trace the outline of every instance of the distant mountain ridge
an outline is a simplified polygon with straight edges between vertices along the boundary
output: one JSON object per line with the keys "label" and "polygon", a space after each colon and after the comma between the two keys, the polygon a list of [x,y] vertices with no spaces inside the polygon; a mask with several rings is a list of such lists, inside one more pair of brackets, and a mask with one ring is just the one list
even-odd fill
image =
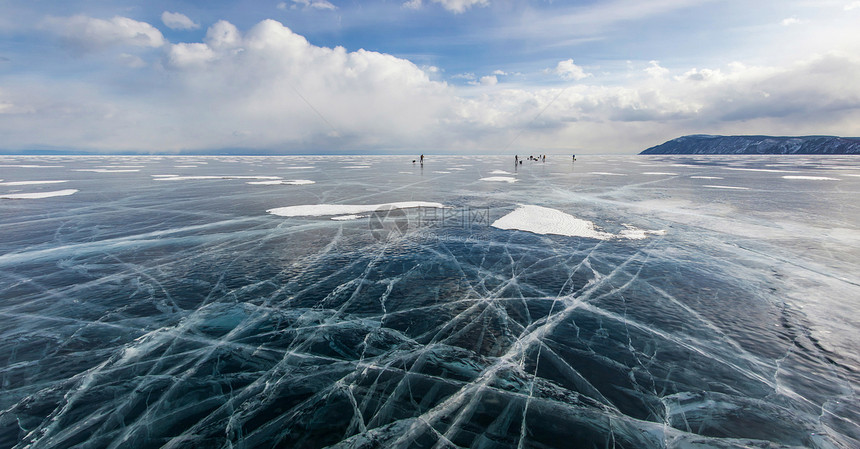
{"label": "distant mountain ridge", "polygon": [[705,135],[690,135],[677,138],[647,149],[638,154],[780,154],[860,154],[860,138],[851,138],[828,136],[777,137],[769,136],[727,136]]}

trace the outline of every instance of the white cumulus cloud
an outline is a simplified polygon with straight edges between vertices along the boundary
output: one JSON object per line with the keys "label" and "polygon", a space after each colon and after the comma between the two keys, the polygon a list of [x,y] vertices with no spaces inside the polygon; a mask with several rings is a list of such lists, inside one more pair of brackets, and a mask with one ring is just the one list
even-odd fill
{"label": "white cumulus cloud", "polygon": [[224,20],[220,20],[213,25],[207,30],[205,42],[209,47],[217,49],[225,49],[236,48],[241,44],[242,36],[238,29],[231,23]]}
{"label": "white cumulus cloud", "polygon": [[146,62],[141,58],[139,56],[126,53],[121,53],[118,58],[121,63],[126,66],[132,68],[140,68],[146,66]]}
{"label": "white cumulus cloud", "polygon": [[497,84],[498,82],[498,78],[494,75],[487,75],[489,76],[485,76],[481,77],[479,81],[481,85],[489,86],[493,86]]}
{"label": "white cumulus cloud", "polygon": [[[154,92],[139,91],[121,98],[109,98],[95,85],[60,88],[26,81],[16,97],[0,100],[14,104],[21,98],[38,110],[41,120],[46,120],[53,131],[48,145],[81,146],[110,149],[158,147],[163,150],[234,147],[281,149],[298,148],[313,149],[325,144],[330,148],[366,148],[410,145],[415,141],[433,142],[445,133],[440,124],[449,114],[454,94],[447,84],[431,80],[425,70],[409,61],[386,54],[363,50],[350,52],[341,47],[329,48],[316,46],[276,21],[265,20],[244,33],[224,20],[211,26],[203,42],[171,44],[165,51],[163,68],[171,74]],[[0,133],[5,133],[15,120],[0,123]]]}
{"label": "white cumulus cloud", "polygon": [[200,25],[192,21],[190,18],[183,14],[176,12],[172,12],[164,11],[161,16],[161,19],[165,26],[175,30],[188,30],[200,28]]}
{"label": "white cumulus cloud", "polygon": [[649,65],[644,71],[654,78],[661,78],[669,74],[670,72],[669,70],[659,65],[659,61],[651,60],[653,61],[649,61]]}
{"label": "white cumulus cloud", "polygon": [[567,59],[559,62],[553,71],[555,73],[565,80],[581,80],[592,75],[590,74],[586,73],[583,68],[574,63],[573,59]]}
{"label": "white cumulus cloud", "polygon": [[97,49],[113,45],[125,45],[145,47],[160,47],[165,44],[165,40],[161,32],[150,24],[125,17],[117,16],[107,20],[80,15],[68,17],[48,17],[43,23],[43,27],[68,43],[85,50]]}
{"label": "white cumulus cloud", "polygon": [[[306,8],[322,10],[334,10],[338,8],[335,5],[326,0],[291,0],[295,4],[291,7],[295,8],[299,6]],[[285,6],[281,8],[281,4],[277,5],[280,9],[284,9],[287,5],[285,3],[281,3]]]}
{"label": "white cumulus cloud", "polygon": [[202,66],[216,58],[216,54],[207,44],[201,43],[180,43],[171,45],[166,56],[168,65],[173,67],[182,68],[187,67]]}
{"label": "white cumulus cloud", "polygon": [[[474,6],[485,6],[489,5],[489,0],[430,0],[434,3],[440,4],[445,9],[457,14],[462,13]],[[417,9],[421,8],[423,4],[422,0],[410,0],[410,1],[403,3],[403,7],[411,9]]]}
{"label": "white cumulus cloud", "polygon": [[[451,77],[469,80],[451,85],[431,79],[432,71],[404,59],[378,52],[316,46],[277,21],[265,20],[245,32],[223,20],[211,26],[202,41],[165,46],[162,63],[141,65],[142,60],[129,53],[119,56],[127,65],[138,66],[136,78],[148,76],[152,82],[127,87],[119,76],[103,76],[111,71],[129,70],[105,59],[102,73],[48,83],[30,77],[1,74],[0,133],[8,149],[42,145],[113,151],[125,150],[176,151],[191,149],[248,148],[276,151],[413,151],[434,148],[444,151],[497,152],[507,146],[565,151],[572,147],[601,151],[632,152],[680,135],[703,131],[727,134],[860,134],[860,85],[856,81],[860,60],[852,53],[828,53],[789,64],[756,67],[735,63],[717,67],[666,69],[653,60],[644,71],[632,63],[624,83],[609,83],[596,76],[594,82],[558,87],[515,85],[487,88],[498,81],[497,75],[460,74]],[[580,74],[571,59],[565,73]]]}

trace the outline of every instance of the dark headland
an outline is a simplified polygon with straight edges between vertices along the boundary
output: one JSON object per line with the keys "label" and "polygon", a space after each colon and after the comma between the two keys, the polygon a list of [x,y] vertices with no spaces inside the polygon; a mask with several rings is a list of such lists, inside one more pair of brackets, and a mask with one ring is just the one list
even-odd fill
{"label": "dark headland", "polygon": [[828,136],[779,137],[765,136],[727,136],[705,135],[690,135],[677,138],[645,150],[639,153],[645,155],[670,154],[808,154],[824,155],[835,154],[860,154],[860,138],[851,138]]}

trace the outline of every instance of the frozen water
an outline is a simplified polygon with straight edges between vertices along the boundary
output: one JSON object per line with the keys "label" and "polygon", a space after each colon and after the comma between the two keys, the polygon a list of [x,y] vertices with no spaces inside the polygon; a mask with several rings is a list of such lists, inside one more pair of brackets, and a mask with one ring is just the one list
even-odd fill
{"label": "frozen water", "polygon": [[[860,448],[860,352],[860,201],[860,161],[855,157],[692,156],[688,157],[559,157],[512,167],[510,157],[429,157],[421,168],[408,157],[1,157],[0,176],[7,182],[62,178],[75,195],[0,203],[0,448],[132,448],[611,447],[624,448],[783,447]],[[519,210],[521,204],[559,212],[619,238],[555,235],[491,227],[494,222]],[[0,195],[46,194],[56,185],[0,186]],[[284,168],[313,165],[301,175],[315,184],[282,186]],[[88,170],[109,166],[141,166],[118,177]],[[284,217],[266,211],[293,207],[326,212]],[[502,167],[517,183],[480,181]],[[783,179],[784,174],[841,179],[838,183]],[[253,179],[279,184],[247,184]]]}
{"label": "frozen water", "polygon": [[399,202],[380,204],[362,204],[358,205],[340,204],[318,204],[281,207],[267,210],[269,213],[280,216],[287,217],[327,216],[336,215],[352,215],[367,212],[371,212],[382,209],[431,208],[445,208],[443,204],[434,202],[414,201],[407,201],[405,202]]}

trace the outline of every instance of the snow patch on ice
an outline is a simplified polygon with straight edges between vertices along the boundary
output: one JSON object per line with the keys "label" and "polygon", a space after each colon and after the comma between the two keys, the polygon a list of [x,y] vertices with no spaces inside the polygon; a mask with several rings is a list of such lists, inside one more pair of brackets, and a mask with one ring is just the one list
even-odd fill
{"label": "snow patch on ice", "polygon": [[798,171],[771,169],[744,168],[734,167],[721,167],[725,170],[746,171],[758,172],[781,173],[799,173]]}
{"label": "snow patch on ice", "polygon": [[137,169],[112,169],[97,168],[93,169],[76,169],[73,171],[83,172],[106,173],[119,173],[138,172],[141,170]]}
{"label": "snow patch on ice", "polygon": [[703,187],[721,189],[743,190],[750,190],[749,188],[745,187],[728,186],[718,185],[703,185]]}
{"label": "snow patch on ice", "polygon": [[609,172],[589,172],[588,174],[594,175],[613,176],[626,176],[626,174],[622,174]]}
{"label": "snow patch on ice", "polygon": [[331,217],[331,220],[342,221],[354,220],[367,217],[367,215],[348,214],[350,215],[343,215]]}
{"label": "snow patch on ice", "polygon": [[44,184],[49,184],[64,183],[69,181],[63,180],[47,180],[43,181],[16,181],[4,182],[0,183],[0,185],[9,186],[37,185]]}
{"label": "snow patch on ice", "polygon": [[381,208],[402,209],[423,207],[432,208],[445,208],[443,204],[434,202],[414,201],[400,202],[378,204],[362,205],[334,204],[323,204],[291,206],[270,209],[266,211],[271,214],[286,217],[329,216],[340,216],[360,214],[374,211]]}
{"label": "snow patch on ice", "polygon": [[165,175],[151,175],[158,181],[169,181],[192,180],[200,180],[223,179],[257,179],[276,180],[282,178],[275,176],[231,176],[227,175],[223,176],[210,176],[206,175],[202,176],[187,176]]}
{"label": "snow patch on ice", "polygon": [[259,181],[255,181],[247,182],[247,184],[254,185],[304,185],[315,184],[315,181],[309,180],[298,179],[296,180],[275,180]]}
{"label": "snow patch on ice", "polygon": [[661,175],[674,176],[678,175],[677,173],[667,172],[645,172],[642,174],[647,175]]}
{"label": "snow patch on ice", "polygon": [[0,167],[5,168],[61,168],[64,166],[46,165],[21,164],[4,164],[0,166]]}
{"label": "snow patch on ice", "polygon": [[558,210],[540,206],[530,205],[520,205],[517,209],[493,222],[491,226],[502,230],[519,230],[544,235],[551,234],[572,237],[582,237],[603,240],[608,240],[613,238],[636,239],[643,239],[650,235],[665,235],[666,230],[643,230],[627,224],[623,225],[628,229],[623,230],[617,235],[600,230],[593,222],[576,217]]}
{"label": "snow patch on ice", "polygon": [[480,178],[481,181],[496,182],[504,182],[513,183],[518,181],[516,178],[504,176],[495,176],[491,177],[488,177]]}
{"label": "snow patch on ice", "polygon": [[723,177],[713,176],[690,176],[691,179],[702,179],[715,180],[719,180],[724,179]]}
{"label": "snow patch on ice", "polygon": [[80,190],[74,189],[65,189],[65,190],[46,192],[25,193],[7,194],[0,195],[0,199],[38,199],[54,197],[61,196],[66,196],[74,194]]}
{"label": "snow patch on ice", "polygon": [[492,174],[509,175],[512,173],[503,170],[497,169],[492,171],[488,173]]}
{"label": "snow patch on ice", "polygon": [[650,235],[666,235],[666,230],[646,230],[640,229],[628,224],[623,225],[627,228],[619,232],[618,237],[623,238],[637,240],[645,239]]}
{"label": "snow patch on ice", "polygon": [[549,234],[573,237],[583,237],[604,240],[611,238],[612,234],[597,230],[592,222],[578,218],[555,209],[531,205],[521,205],[519,208],[493,222],[491,226],[502,230],[519,230],[544,235]]}
{"label": "snow patch on ice", "polygon": [[813,176],[793,176],[789,175],[787,176],[782,176],[783,179],[796,180],[826,180],[838,181],[841,179],[829,177]]}

